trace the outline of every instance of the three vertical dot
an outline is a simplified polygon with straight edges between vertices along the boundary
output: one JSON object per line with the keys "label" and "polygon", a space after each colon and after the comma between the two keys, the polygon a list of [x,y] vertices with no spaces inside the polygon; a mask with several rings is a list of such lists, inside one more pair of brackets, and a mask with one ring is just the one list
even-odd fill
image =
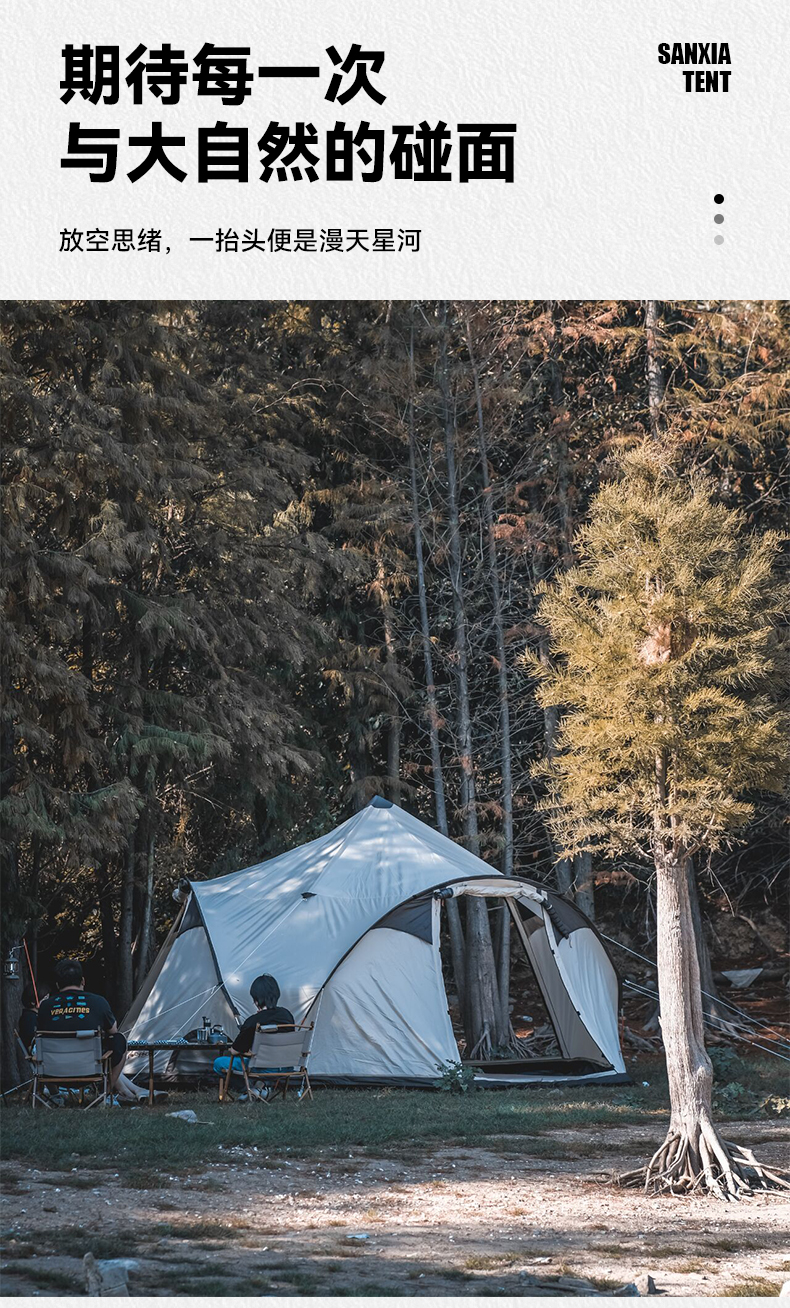
{"label": "three vertical dot", "polygon": [[[714,194],[714,202],[717,206],[723,204],[724,196],[720,193]],[[724,221],[724,215],[720,213],[716,213],[714,217],[714,224],[721,225]],[[714,238],[715,244],[720,245],[725,241],[723,235],[717,234]]]}

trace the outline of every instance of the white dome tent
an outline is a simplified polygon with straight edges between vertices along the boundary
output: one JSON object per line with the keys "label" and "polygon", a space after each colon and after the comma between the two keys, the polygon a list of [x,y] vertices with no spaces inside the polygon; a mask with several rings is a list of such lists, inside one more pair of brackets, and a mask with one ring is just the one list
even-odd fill
{"label": "white dome tent", "polygon": [[[536,1082],[628,1081],[618,1037],[618,976],[600,937],[584,914],[547,888],[523,879],[505,878],[474,855],[392,803],[378,798],[326,836],[252,867],[211,881],[189,883],[189,895],[122,1027],[131,1041],[173,1040],[199,1025],[204,1015],[230,1033],[253,1010],[248,987],[255,976],[267,971],[279,981],[282,1003],[301,1021],[319,1012],[311,1057],[311,1078],[339,1084],[433,1084],[442,1067],[459,1060],[444,987],[439,942],[442,905],[451,894],[505,899],[540,988],[562,1058],[475,1063],[478,1081],[494,1085]],[[161,1073],[169,1054],[156,1055]]]}

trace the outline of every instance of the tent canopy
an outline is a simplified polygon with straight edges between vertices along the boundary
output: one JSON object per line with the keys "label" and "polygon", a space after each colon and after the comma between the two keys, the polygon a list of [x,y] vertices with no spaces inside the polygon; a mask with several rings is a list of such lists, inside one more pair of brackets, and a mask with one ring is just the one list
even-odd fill
{"label": "tent canopy", "polygon": [[507,879],[460,846],[395,805],[378,798],[334,831],[266,862],[211,881],[190,883],[190,896],[122,1027],[133,1040],[175,1039],[200,1024],[204,1015],[230,1032],[253,1008],[248,989],[254,977],[265,971],[278,978],[282,1002],[300,1020],[318,1014],[310,1072],[327,1080],[418,1083],[434,1081],[438,1068],[459,1058],[447,1008],[439,948],[441,903],[448,894],[500,897],[509,904],[521,941],[535,973],[565,1061],[586,1064],[588,1076],[623,1079],[625,1072],[618,1040],[618,980],[605,947],[584,914],[543,886],[521,879]]}

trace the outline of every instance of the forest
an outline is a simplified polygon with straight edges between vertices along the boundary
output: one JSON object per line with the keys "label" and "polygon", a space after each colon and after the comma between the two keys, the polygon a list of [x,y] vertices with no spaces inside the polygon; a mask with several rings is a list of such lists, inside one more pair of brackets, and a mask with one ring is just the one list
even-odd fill
{"label": "forest", "polygon": [[[27,949],[33,971],[44,976],[58,957],[78,953],[89,981],[125,1012],[177,910],[171,894],[179,879],[219,876],[321,835],[380,793],[464,843],[497,868],[551,883],[625,945],[653,959],[656,953],[656,878],[651,858],[595,840],[564,840],[553,814],[549,772],[558,746],[563,700],[544,689],[552,651],[546,593],[572,571],[591,505],[640,447],[661,446],[679,478],[705,477],[711,503],[738,512],[743,531],[755,539],[786,529],[790,411],[790,306],[783,302],[76,302],[7,302],[0,306],[3,495],[2,946],[4,960]],[[690,879],[705,992],[716,994],[706,943],[732,967],[780,954],[788,875],[785,801],[756,777],[737,834],[694,850]],[[506,923],[493,920],[486,948],[507,968]],[[3,1035],[14,1027],[12,987],[4,986]],[[611,714],[625,711],[613,692]]]}

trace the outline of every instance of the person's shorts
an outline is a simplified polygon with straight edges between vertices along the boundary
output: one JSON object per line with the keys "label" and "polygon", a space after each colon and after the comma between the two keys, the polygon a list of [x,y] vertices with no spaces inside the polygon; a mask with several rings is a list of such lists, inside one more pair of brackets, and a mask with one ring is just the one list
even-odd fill
{"label": "person's shorts", "polygon": [[127,1047],[127,1042],[125,1036],[119,1032],[103,1036],[103,1047],[105,1052],[110,1051],[112,1056],[110,1061],[113,1068],[117,1067],[122,1061],[126,1053]]}
{"label": "person's shorts", "polygon": [[[215,1059],[213,1065],[215,1073],[222,1077],[227,1073],[230,1063],[230,1056],[220,1056]],[[234,1056],[233,1061],[233,1074],[242,1077],[243,1073],[242,1059],[238,1056]],[[244,1062],[247,1064],[249,1060],[245,1058]]]}
{"label": "person's shorts", "polygon": [[[230,1056],[220,1056],[214,1060],[214,1070],[219,1076],[223,1076],[227,1073],[230,1062]],[[255,1068],[255,1075],[268,1076],[291,1072],[293,1068]],[[242,1059],[236,1055],[233,1059],[232,1075],[243,1077]],[[250,1057],[245,1057],[243,1061],[245,1066],[249,1068]]]}

